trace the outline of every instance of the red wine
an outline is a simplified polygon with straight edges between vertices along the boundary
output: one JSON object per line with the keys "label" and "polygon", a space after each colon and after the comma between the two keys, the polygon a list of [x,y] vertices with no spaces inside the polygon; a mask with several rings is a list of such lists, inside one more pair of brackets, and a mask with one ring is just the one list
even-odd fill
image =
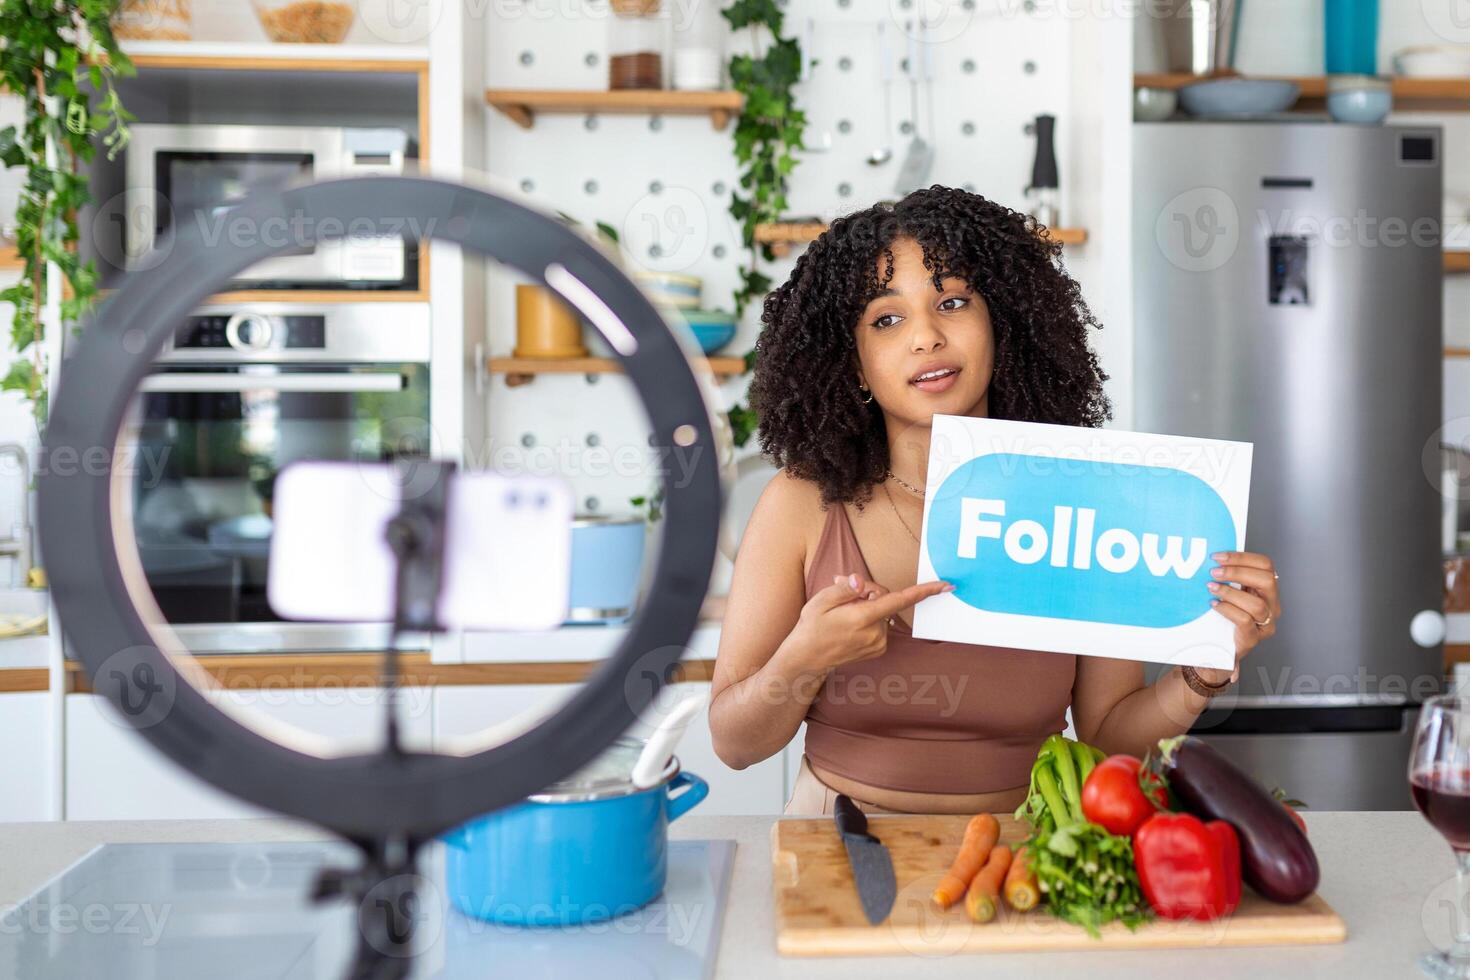
{"label": "red wine", "polygon": [[1410,781],[1412,795],[1416,806],[1426,818],[1447,840],[1454,849],[1470,851],[1470,769],[1462,767],[1437,766],[1414,773]]}

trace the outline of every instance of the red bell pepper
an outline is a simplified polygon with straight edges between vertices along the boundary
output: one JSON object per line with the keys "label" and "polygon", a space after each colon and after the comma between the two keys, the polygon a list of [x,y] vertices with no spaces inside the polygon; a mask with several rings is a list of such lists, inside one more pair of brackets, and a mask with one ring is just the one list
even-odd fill
{"label": "red bell pepper", "polygon": [[1204,822],[1194,815],[1181,813],[1157,813],[1144,822],[1134,837],[1135,860],[1144,896],[1161,918],[1208,920],[1233,913],[1241,898],[1241,873],[1239,839],[1234,828],[1225,821]]}

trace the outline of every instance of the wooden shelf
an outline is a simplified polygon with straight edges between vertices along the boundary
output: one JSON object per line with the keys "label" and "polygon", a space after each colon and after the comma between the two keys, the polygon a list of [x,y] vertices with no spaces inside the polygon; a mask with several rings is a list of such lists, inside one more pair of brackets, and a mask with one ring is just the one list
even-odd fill
{"label": "wooden shelf", "polygon": [[1470,251],[1446,251],[1443,256],[1444,266],[1444,271],[1448,273],[1455,273],[1470,272]]}
{"label": "wooden shelf", "polygon": [[9,270],[16,270],[24,267],[24,261],[14,245],[0,247],[0,269]]}
{"label": "wooden shelf", "polygon": [[[409,291],[310,290],[248,290],[217,293],[206,298],[202,305],[293,303],[325,304],[372,303],[427,303],[430,299],[426,288]],[[104,299],[115,293],[117,289],[103,289],[98,292],[98,299]]]}
{"label": "wooden shelf", "polygon": [[[819,222],[807,223],[775,223],[757,224],[754,233],[755,242],[769,244],[778,258],[787,255],[795,245],[810,243],[827,230],[828,224]],[[1077,228],[1056,228],[1047,230],[1047,236],[1065,245],[1080,245],[1088,240],[1088,230]]]}
{"label": "wooden shelf", "polygon": [[[381,685],[381,654],[375,653],[325,653],[200,655],[187,662],[202,669],[218,687],[234,690],[273,690],[330,687],[357,689]],[[426,652],[405,652],[400,655],[400,684],[405,687],[440,687],[475,685],[566,684],[583,682],[602,662],[598,661],[518,662],[434,664]],[[47,670],[0,670],[0,692],[47,690]],[[677,665],[675,678],[680,681],[709,681],[713,674],[713,660],[686,660]],[[81,663],[69,659],[66,664],[68,693],[91,693],[92,687]]]}
{"label": "wooden shelf", "polygon": [[[593,357],[553,359],[545,358],[491,357],[487,361],[489,373],[504,374],[507,386],[514,387],[530,383],[538,374],[597,374],[622,372],[619,365],[614,359]],[[738,376],[746,371],[744,358],[736,356],[713,356],[704,359],[712,373],[720,377]]]}
{"label": "wooden shelf", "polygon": [[428,49],[415,45],[295,44],[129,40],[122,42],[122,49],[138,67],[234,70],[317,71],[388,71],[405,72],[428,71]]}
{"label": "wooden shelf", "polygon": [[1448,358],[1470,358],[1470,348],[1447,347],[1444,352],[1444,356]]}
{"label": "wooden shelf", "polygon": [[426,287],[414,290],[245,290],[214,294],[205,301],[210,304],[289,303],[328,304],[355,303],[428,303],[429,297]]}
{"label": "wooden shelf", "polygon": [[[1431,110],[1470,111],[1470,78],[1396,78],[1391,81],[1395,111],[1426,111]],[[1302,87],[1298,107],[1306,103],[1305,108],[1319,108],[1327,93],[1327,79],[1321,76],[1284,77]],[[1198,76],[1187,74],[1142,74],[1134,76],[1134,87],[1176,89],[1203,79]]]}
{"label": "wooden shelf", "polygon": [[724,130],[732,117],[743,109],[743,95],[732,91],[621,90],[562,90],[486,89],[485,101],[525,129],[533,128],[536,114],[607,114],[708,115],[715,130]]}

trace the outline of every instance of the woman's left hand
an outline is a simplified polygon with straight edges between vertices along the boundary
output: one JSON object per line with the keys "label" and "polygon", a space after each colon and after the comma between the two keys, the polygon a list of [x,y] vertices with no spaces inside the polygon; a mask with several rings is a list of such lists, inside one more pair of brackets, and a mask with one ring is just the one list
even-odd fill
{"label": "woman's left hand", "polygon": [[[1264,554],[1230,551],[1211,556],[1220,564],[1210,572],[1214,580],[1209,584],[1213,608],[1235,624],[1236,665],[1231,680],[1238,678],[1240,662],[1260,641],[1274,635],[1281,612],[1278,577],[1272,560]],[[1225,679],[1225,671],[1201,671],[1207,682],[1218,683]]]}

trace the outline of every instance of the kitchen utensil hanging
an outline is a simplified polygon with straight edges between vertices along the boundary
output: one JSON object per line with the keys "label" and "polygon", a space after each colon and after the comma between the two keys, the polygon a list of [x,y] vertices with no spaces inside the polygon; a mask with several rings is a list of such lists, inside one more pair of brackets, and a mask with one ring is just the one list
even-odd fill
{"label": "kitchen utensil hanging", "polygon": [[[128,491],[127,467],[52,468],[39,479],[39,528],[61,626],[93,685],[153,747],[206,782],[251,803],[319,824],[353,842],[363,854],[360,869],[324,873],[313,895],[357,898],[358,957],[353,976],[402,977],[411,969],[416,857],[422,844],[475,816],[516,803],[589,762],[637,719],[669,676],[695,626],[713,564],[722,497],[710,409],[681,345],[643,294],[609,259],[553,218],[481,188],[434,179],[392,176],[328,181],[246,199],[230,213],[253,226],[300,228],[304,241],[275,236],[219,236],[207,244],[199,229],[187,226],[160,265],[129,277],[95,314],[62,366],[44,442],[46,458],[92,458],[98,446],[115,450],[133,397],[179,322],[241,271],[283,250],[365,228],[429,229],[434,237],[496,260],[556,292],[603,332],[640,396],[656,443],[667,452],[688,450],[688,472],[665,484],[664,521],[652,586],[620,645],[580,691],[546,721],[508,742],[461,757],[407,750],[399,745],[391,696],[381,751],[324,758],[267,738],[225,713],[179,669],[171,653],[187,651],[157,617],[117,500]],[[399,514],[399,609],[432,609],[439,573],[435,536],[443,533],[441,505],[453,464],[423,462],[434,478]],[[384,654],[384,687],[397,687],[396,651]]]}
{"label": "kitchen utensil hanging", "polygon": [[[923,139],[919,130],[918,92],[919,78],[924,72],[925,57],[921,51],[922,45],[920,35],[924,30],[924,20],[908,21],[908,53],[906,67],[910,90],[911,140],[902,163],[895,186],[895,193],[902,195],[921,188],[927,182],[934,160],[934,149],[932,144]],[[933,123],[931,107],[931,136]]]}
{"label": "kitchen utensil hanging", "polygon": [[[801,65],[798,79],[799,83],[810,82],[814,66],[819,62],[812,55],[815,39],[815,25],[813,17],[806,17],[803,22],[802,33],[800,41],[801,57]],[[831,128],[824,128],[819,135],[812,137],[804,136],[800,152],[804,154],[820,154],[830,152],[835,142]]]}

